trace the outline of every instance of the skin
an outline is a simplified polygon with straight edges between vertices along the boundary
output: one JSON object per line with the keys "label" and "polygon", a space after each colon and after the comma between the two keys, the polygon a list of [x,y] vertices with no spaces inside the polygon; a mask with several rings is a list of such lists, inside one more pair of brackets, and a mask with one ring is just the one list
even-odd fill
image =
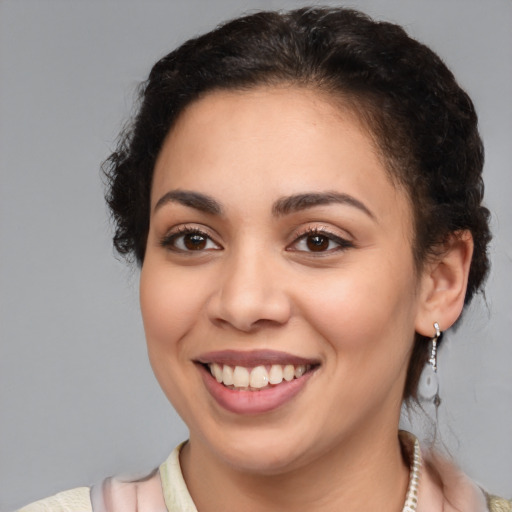
{"label": "skin", "polygon": [[[454,322],[461,310],[471,252],[471,237],[456,236],[443,257],[416,273],[412,253],[412,215],[407,193],[393,185],[372,139],[354,115],[315,91],[285,87],[211,93],[189,106],[169,133],[156,164],[152,189],[150,229],[140,283],[140,298],[150,360],[161,387],[190,429],[190,441],[181,452],[181,463],[186,483],[199,510],[312,510],[367,510],[396,511],[402,508],[408,480],[408,468],[402,458],[397,431],[406,372],[415,332],[431,336],[435,320],[445,329]],[[260,414],[237,414],[222,408],[207,391],[196,362],[202,354],[218,350],[251,351],[257,349],[276,350],[320,362],[318,367],[298,394],[279,408]],[[318,205],[275,215],[277,200],[297,193],[341,193],[352,200]],[[167,193],[184,190],[207,195],[220,205],[222,213],[207,212],[175,199],[162,200]],[[198,229],[204,233],[202,250],[187,250],[185,230]],[[310,230],[316,230],[324,249],[312,252]]]}

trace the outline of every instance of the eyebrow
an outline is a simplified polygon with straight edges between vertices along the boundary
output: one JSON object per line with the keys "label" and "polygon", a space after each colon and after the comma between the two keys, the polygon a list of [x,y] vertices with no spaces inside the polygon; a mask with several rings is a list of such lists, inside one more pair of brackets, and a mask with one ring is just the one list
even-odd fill
{"label": "eyebrow", "polygon": [[163,195],[156,204],[154,208],[154,213],[163,206],[171,202],[175,202],[198,210],[208,214],[217,215],[222,215],[223,210],[219,202],[207,195],[192,191],[172,190]]}
{"label": "eyebrow", "polygon": [[318,206],[333,204],[338,204],[347,205],[359,209],[371,218],[375,220],[375,216],[367,206],[357,199],[350,195],[331,191],[320,193],[308,193],[292,195],[278,199],[273,205],[272,212],[274,216],[283,216],[295,212]]}
{"label": "eyebrow", "polygon": [[[375,220],[375,216],[367,206],[359,200],[348,194],[329,191],[328,192],[295,194],[278,199],[273,205],[272,210],[272,214],[277,217],[286,215],[313,207],[332,204],[338,204],[347,205],[358,209],[363,212],[371,218]],[[222,205],[216,200],[210,196],[198,192],[182,190],[172,190],[163,195],[158,201],[154,208],[155,212],[166,204],[173,202],[196,209],[205,213],[215,215],[223,215],[223,210]]]}

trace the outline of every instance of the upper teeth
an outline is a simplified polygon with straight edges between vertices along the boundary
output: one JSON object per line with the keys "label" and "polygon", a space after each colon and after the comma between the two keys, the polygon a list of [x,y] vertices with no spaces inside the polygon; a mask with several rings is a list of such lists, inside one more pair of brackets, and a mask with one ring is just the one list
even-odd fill
{"label": "upper teeth", "polygon": [[259,389],[267,387],[270,384],[275,385],[280,384],[283,380],[290,381],[303,375],[310,367],[306,365],[273,365],[268,369],[264,366],[259,366],[250,368],[239,366],[232,367],[227,365],[220,365],[216,363],[212,363],[208,365],[211,373],[219,383],[237,388],[247,389],[248,388]]}

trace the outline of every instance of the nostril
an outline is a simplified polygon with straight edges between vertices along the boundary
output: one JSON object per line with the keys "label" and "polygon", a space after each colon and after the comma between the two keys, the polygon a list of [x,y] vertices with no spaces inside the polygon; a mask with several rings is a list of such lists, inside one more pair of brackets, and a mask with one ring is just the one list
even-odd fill
{"label": "nostril", "polygon": [[210,319],[215,325],[223,327],[230,326],[242,332],[250,332],[254,330],[281,325],[288,321],[291,309],[289,296],[287,294],[282,275],[276,275],[269,271],[269,262],[244,251],[244,253],[237,256],[236,261],[230,261],[228,266],[220,272],[218,283],[219,287],[211,296],[207,305],[207,313]]}
{"label": "nostril", "polygon": [[279,323],[274,321],[263,319],[259,319],[253,322],[244,322],[240,319],[235,319],[229,320],[222,318],[217,317],[210,320],[218,327],[225,328],[236,328],[236,330],[247,333],[250,333],[254,331],[260,330],[266,327],[270,327],[279,325]]}
{"label": "nostril", "polygon": [[208,314],[211,322],[220,327],[224,327],[231,326],[241,331],[248,332],[259,329],[278,326],[286,323],[290,316],[291,309],[287,303],[287,299],[283,297],[281,305],[276,301],[268,301],[263,300],[250,302],[242,300],[237,301],[233,300],[223,300],[216,297],[208,306]]}

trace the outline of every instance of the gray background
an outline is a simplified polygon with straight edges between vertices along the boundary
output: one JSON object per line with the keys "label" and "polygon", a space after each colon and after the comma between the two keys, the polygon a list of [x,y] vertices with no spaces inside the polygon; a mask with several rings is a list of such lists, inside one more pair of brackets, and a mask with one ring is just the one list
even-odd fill
{"label": "gray background", "polygon": [[[90,484],[110,474],[143,472],[159,464],[187,431],[166,401],[153,378],[147,359],[138,307],[137,288],[138,274],[113,258],[99,169],[130,110],[137,83],[145,78],[153,61],[187,38],[211,28],[220,21],[252,9],[300,6],[306,2],[253,0],[171,1],[0,0],[0,509],[4,511],[66,488]],[[465,471],[492,491],[512,497],[512,312],[512,209],[510,197],[512,190],[512,2],[508,0],[367,1],[326,3],[356,6],[380,18],[396,21],[440,53],[476,102],[486,147],[487,204],[492,208],[495,238],[492,247],[493,270],[487,288],[487,303],[476,301],[458,332],[450,336],[440,356],[442,395],[439,428],[443,441]],[[431,430],[425,414],[410,418],[419,433]]]}

